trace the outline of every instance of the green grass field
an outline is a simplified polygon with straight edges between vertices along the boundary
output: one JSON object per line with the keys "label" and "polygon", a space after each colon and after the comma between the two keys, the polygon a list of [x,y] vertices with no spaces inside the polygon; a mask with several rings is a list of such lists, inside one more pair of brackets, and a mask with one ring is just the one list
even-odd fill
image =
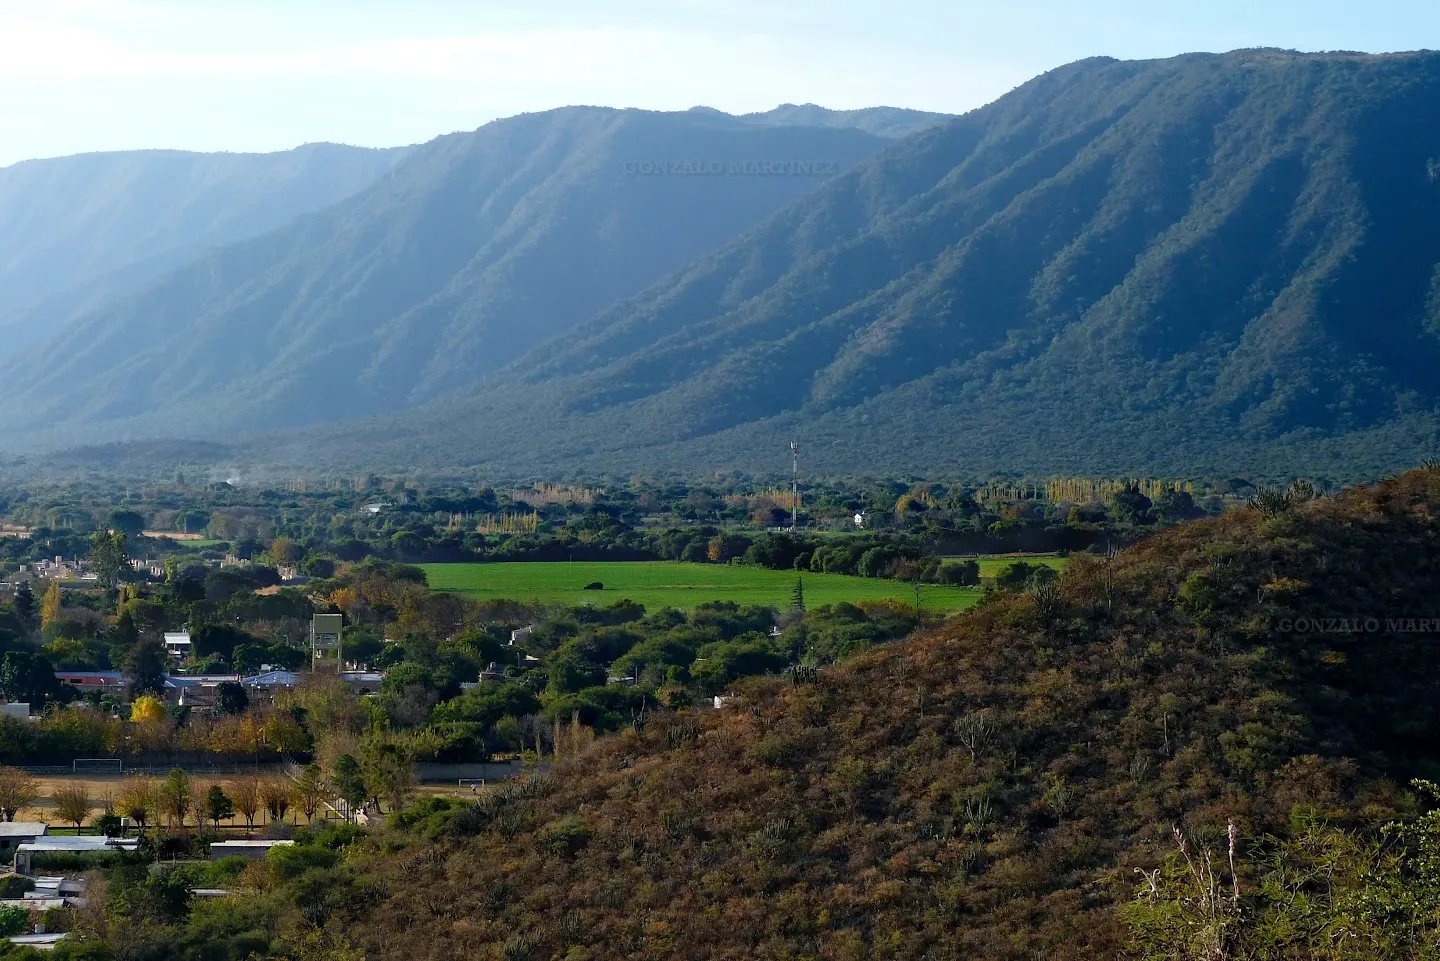
{"label": "green grass field", "polygon": [[[760,568],[671,562],[522,562],[518,563],[464,563],[423,565],[431,589],[461,593],[480,599],[508,599],[567,604],[609,604],[626,597],[652,610],[668,606],[688,610],[711,600],[781,607],[787,607],[797,576],[803,579],[807,607],[813,608],[834,603],[893,599],[911,606],[914,602],[914,591],[909,583],[832,574],[797,573]],[[980,590],[926,585],[921,588],[921,608],[934,611],[966,610],[979,600]],[[605,590],[584,591],[586,584],[599,581]]]}
{"label": "green grass field", "polygon": [[988,579],[995,577],[1001,569],[1018,560],[1023,560],[1032,565],[1041,565],[1048,566],[1058,571],[1064,570],[1069,558],[1050,556],[990,556],[975,558],[955,558],[959,560],[974,559],[978,561],[981,578]]}

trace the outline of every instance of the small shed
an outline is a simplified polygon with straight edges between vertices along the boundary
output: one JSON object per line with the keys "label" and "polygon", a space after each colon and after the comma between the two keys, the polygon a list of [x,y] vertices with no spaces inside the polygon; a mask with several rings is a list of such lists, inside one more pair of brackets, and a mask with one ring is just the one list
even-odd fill
{"label": "small shed", "polygon": [[54,950],[57,944],[68,936],[63,932],[56,932],[52,933],[12,935],[8,940],[11,945],[24,946],[40,951],[49,951]]}

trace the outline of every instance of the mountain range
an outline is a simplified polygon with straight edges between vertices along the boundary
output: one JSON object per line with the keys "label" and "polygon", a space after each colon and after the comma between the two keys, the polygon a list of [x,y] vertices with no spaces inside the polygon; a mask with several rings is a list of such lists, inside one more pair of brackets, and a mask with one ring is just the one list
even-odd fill
{"label": "mountain range", "polygon": [[[511,119],[421,147],[369,190],[269,235],[208,255],[0,369],[16,389],[0,407],[0,421],[45,443],[194,436],[224,442],[224,457],[253,465],[461,470],[492,474],[783,468],[789,440],[799,438],[813,470],[848,473],[1304,475],[1341,482],[1377,475],[1434,452],[1440,428],[1440,54],[1322,54],[1253,50],[1148,61],[1087,60],[1050,71],[982,109],[883,142],[828,113],[825,126],[772,126],[790,116],[815,124],[811,106],[740,119],[703,109],[668,115],[575,108]],[[742,177],[705,172],[766,159],[810,161],[803,176]],[[883,113],[847,121],[899,133]],[[63,385],[84,382],[83,397],[64,396]]]}
{"label": "mountain range", "polygon": [[[42,425],[51,432],[147,435],[219,433],[300,425],[405,408],[469,383],[738,235],[827,177],[836,175],[889,142],[849,125],[904,127],[906,111],[868,111],[830,117],[825,124],[792,123],[773,113],[737,118],[704,109],[675,113],[576,107],[500,120],[470,133],[446,136],[417,148],[366,190],[251,240],[212,250],[131,296],[112,300],[3,369],[16,391],[0,416],[13,430]],[[89,387],[80,399],[60,385],[82,382]],[[794,108],[813,120],[819,108]]]}
{"label": "mountain range", "polygon": [[[913,135],[811,192],[744,236],[440,404],[333,433],[302,435],[304,452],[363,450],[383,463],[473,465],[477,470],[783,468],[789,439],[800,437],[815,470],[936,473],[1158,472],[1183,476],[1304,473],[1343,483],[1421,459],[1436,448],[1440,353],[1440,55],[1320,55],[1249,51],[1148,62],[1085,61],[1045,74],[988,107]],[[300,461],[272,443],[261,456]]]}
{"label": "mountain range", "polygon": [[408,148],[376,150],[329,144],[311,144],[289,151],[266,154],[211,154],[164,150],[99,153],[19,163],[0,169],[0,358],[42,339],[112,299],[135,290],[214,247],[252,238],[338,201],[372,184],[408,153]]}

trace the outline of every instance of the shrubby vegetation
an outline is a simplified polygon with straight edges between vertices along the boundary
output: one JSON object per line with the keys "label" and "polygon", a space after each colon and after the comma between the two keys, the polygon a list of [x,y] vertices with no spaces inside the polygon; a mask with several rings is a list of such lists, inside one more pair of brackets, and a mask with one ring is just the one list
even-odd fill
{"label": "shrubby vegetation", "polygon": [[[1241,911],[1227,943],[1257,945],[1286,918],[1306,920],[1280,957],[1318,957],[1323,918],[1353,916],[1352,893],[1428,876],[1429,820],[1414,821],[1426,800],[1407,791],[1408,779],[1434,766],[1436,673],[1431,635],[1386,628],[1359,634],[1286,631],[1299,618],[1419,618],[1429,612],[1440,473],[1426,470],[1333,500],[1306,501],[1272,518],[1250,509],[1164,533],[1111,559],[1072,564],[1049,595],[1041,584],[1003,595],[915,641],[881,647],[815,673],[741,683],[726,708],[706,714],[660,710],[569,755],[544,779],[508,788],[492,802],[429,802],[355,848],[346,866],[375,893],[362,910],[339,906],[325,923],[371,956],[439,957],[520,951],[535,956],[932,956],[1117,958],[1134,947],[1165,957],[1220,957],[1169,939],[1194,935],[1188,867],[1164,867],[1177,856],[1172,826],[1181,826],[1192,860],[1208,848],[1224,893],[1230,890],[1226,831],[1235,824]],[[1372,941],[1345,957],[1380,958],[1423,946],[1427,928],[1387,909],[1368,919]],[[1291,905],[1284,894],[1319,858],[1348,859],[1332,884]],[[1160,885],[1154,902],[1134,900],[1139,868]],[[1369,876],[1361,866],[1383,853],[1398,874]],[[1385,849],[1373,847],[1388,822],[1416,825],[1389,834]]]}

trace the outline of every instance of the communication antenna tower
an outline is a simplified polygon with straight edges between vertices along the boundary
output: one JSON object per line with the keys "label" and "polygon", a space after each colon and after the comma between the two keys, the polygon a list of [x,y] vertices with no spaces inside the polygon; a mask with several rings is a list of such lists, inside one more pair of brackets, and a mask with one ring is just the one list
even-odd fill
{"label": "communication antenna tower", "polygon": [[798,460],[799,448],[798,443],[792,442],[790,446],[792,457],[792,517],[791,530],[794,531],[798,526],[798,507],[799,503],[798,486]]}

